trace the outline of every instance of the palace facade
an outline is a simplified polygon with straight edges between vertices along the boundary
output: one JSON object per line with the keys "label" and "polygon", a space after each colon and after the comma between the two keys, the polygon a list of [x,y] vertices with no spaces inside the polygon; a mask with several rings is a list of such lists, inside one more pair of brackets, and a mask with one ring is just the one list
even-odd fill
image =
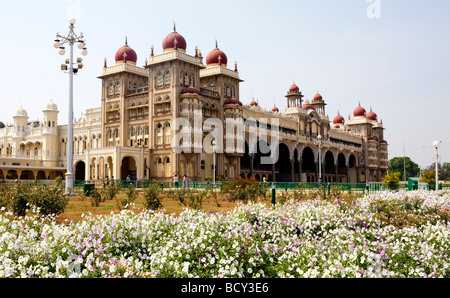
{"label": "palace facade", "polygon": [[[187,53],[187,41],[174,29],[163,41],[162,53],[156,54],[152,46],[150,56],[142,67],[137,65],[137,54],[127,43],[116,52],[114,64],[110,66],[105,58],[102,74],[98,77],[102,83],[101,107],[87,110],[74,124],[73,141],[68,139],[68,126],[58,124],[58,107],[51,101],[44,107],[42,121],[30,121],[26,110],[19,108],[10,125],[0,124],[0,179],[43,180],[64,176],[67,165],[67,145],[72,142],[74,150],[74,164],[75,180],[102,180],[106,177],[123,180],[129,175],[134,179],[144,178],[169,182],[175,175],[188,177],[191,181],[201,181],[219,175],[232,180],[241,177],[252,177],[257,180],[285,182],[315,182],[319,180],[329,182],[381,182],[388,170],[388,145],[384,138],[384,128],[376,113],[358,106],[347,121],[339,114],[331,120],[326,113],[326,102],[320,94],[316,94],[311,101],[307,100],[295,82],[285,94],[286,108],[282,111],[276,107],[268,111],[253,100],[246,104],[242,103],[239,95],[241,80],[236,63],[230,68],[227,56],[217,45],[205,58],[197,47],[192,55]],[[224,150],[213,153],[210,137],[211,123],[215,123],[223,133],[216,136],[215,141],[223,146]],[[278,154],[276,162],[269,164],[262,161],[271,154],[266,148],[276,145]],[[258,138],[255,144],[252,132],[258,132]],[[237,124],[246,123],[245,129],[239,129]],[[175,119],[184,119],[181,125]]]}

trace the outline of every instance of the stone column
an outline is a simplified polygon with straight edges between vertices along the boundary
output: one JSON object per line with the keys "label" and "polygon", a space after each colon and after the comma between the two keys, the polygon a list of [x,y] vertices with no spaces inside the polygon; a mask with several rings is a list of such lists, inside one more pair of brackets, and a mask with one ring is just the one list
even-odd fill
{"label": "stone column", "polygon": [[295,161],[293,160],[291,160],[291,178],[292,182],[295,182]]}
{"label": "stone column", "polygon": [[250,160],[250,176],[253,177],[254,173],[254,154],[249,154]]}

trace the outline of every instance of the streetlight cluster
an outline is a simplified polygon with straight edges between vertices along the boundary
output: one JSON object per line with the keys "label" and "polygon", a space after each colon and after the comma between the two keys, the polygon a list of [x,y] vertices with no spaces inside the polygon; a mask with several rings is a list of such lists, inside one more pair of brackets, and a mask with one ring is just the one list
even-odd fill
{"label": "streetlight cluster", "polygon": [[[78,43],[77,46],[79,50],[80,48],[82,56],[87,56],[88,52],[86,47],[86,43],[82,33],[78,36],[74,33],[74,26],[76,23],[76,19],[72,19],[68,22],[70,23],[70,28],[69,26],[70,31],[67,36],[61,36],[58,31],[57,35],[57,39],[55,40],[54,47],[59,50],[59,54],[62,56],[66,54],[66,50],[64,45],[68,43],[71,47],[71,55],[72,53],[73,44]],[[66,59],[65,63],[61,64],[61,70],[66,71],[71,70],[72,73],[77,74],[78,70],[82,69],[84,65],[82,64],[83,60],[82,58],[77,58],[76,63],[72,63],[71,59]],[[73,67],[76,66],[77,68]]]}
{"label": "streetlight cluster", "polygon": [[[55,40],[54,47],[59,50],[59,54],[63,56],[66,52],[64,44],[68,44],[70,48],[70,55],[69,59],[66,59],[64,64],[61,65],[61,70],[69,72],[69,102],[68,109],[69,113],[68,122],[68,139],[73,141],[73,75],[79,72],[77,71],[83,68],[82,59],[78,57],[74,63],[74,59],[73,47],[77,42],[77,47],[81,50],[81,54],[85,57],[88,53],[83,34],[77,35],[74,31],[74,26],[76,22],[75,18],[69,21],[70,26],[68,36],[63,36],[57,33],[57,39]],[[73,142],[68,142],[67,155],[66,191],[70,196],[75,196],[74,189],[73,159]],[[74,67],[75,64],[77,68]]]}
{"label": "streetlight cluster", "polygon": [[438,172],[439,168],[438,169],[439,161],[439,153],[438,149],[439,149],[441,145],[441,141],[435,141],[433,144],[433,146],[436,150],[436,168],[435,172],[436,176],[436,191],[439,190],[439,176]]}

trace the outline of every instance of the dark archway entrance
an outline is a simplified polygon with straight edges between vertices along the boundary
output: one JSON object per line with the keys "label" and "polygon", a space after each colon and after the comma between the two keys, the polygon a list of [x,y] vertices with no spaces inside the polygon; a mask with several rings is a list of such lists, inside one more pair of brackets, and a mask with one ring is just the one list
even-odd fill
{"label": "dark archway entrance", "polygon": [[86,180],[85,171],[86,167],[85,162],[81,161],[80,161],[76,164],[75,171],[75,180],[78,181],[84,181]]}
{"label": "dark archway entrance", "polygon": [[344,154],[342,153],[341,152],[338,156],[337,171],[338,178],[337,182],[348,182],[348,176],[346,164],[346,159]]}
{"label": "dark archway entrance", "polygon": [[22,171],[20,178],[20,180],[33,180],[35,179],[34,174],[33,172],[29,170],[24,170],[26,171]]}
{"label": "dark archway entrance", "polygon": [[335,165],[333,153],[329,151],[327,151],[325,155],[325,166],[323,182],[335,182]]}
{"label": "dark archway entrance", "polygon": [[122,160],[121,173],[121,180],[126,180],[127,176],[130,175],[131,180],[137,180],[137,173],[136,162],[134,158],[132,157],[126,157]]}
{"label": "dark archway entrance", "polygon": [[301,173],[304,175],[303,180],[305,182],[316,182],[316,167],[314,154],[313,150],[309,147],[306,147],[303,151],[302,156]]}
{"label": "dark archway entrance", "polygon": [[289,149],[287,145],[283,143],[279,143],[279,150],[278,161],[277,161],[275,166],[276,174],[276,181],[279,182],[293,182],[292,179],[292,174],[291,170],[292,168]]}
{"label": "dark archway entrance", "polygon": [[348,172],[349,182],[352,183],[359,183],[359,177],[357,171],[358,171],[357,166],[357,161],[355,155],[351,154],[349,158],[349,167]]}

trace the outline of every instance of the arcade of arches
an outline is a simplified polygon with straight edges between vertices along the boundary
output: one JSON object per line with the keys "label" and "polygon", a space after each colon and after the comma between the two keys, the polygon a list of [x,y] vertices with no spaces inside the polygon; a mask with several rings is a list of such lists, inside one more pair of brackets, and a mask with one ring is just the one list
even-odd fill
{"label": "arcade of arches", "polygon": [[[318,149],[313,147],[308,146],[291,148],[284,143],[280,143],[278,147],[278,161],[274,164],[266,164],[261,160],[270,156],[267,149],[268,144],[260,141],[254,150],[250,150],[247,141],[245,145],[245,153],[241,160],[241,177],[246,178],[253,177],[256,181],[297,182],[319,182],[320,177],[319,172],[318,153]],[[321,169],[322,173],[322,182],[353,183],[357,183],[361,182],[361,174],[358,166],[356,153],[347,153],[323,149]]]}

